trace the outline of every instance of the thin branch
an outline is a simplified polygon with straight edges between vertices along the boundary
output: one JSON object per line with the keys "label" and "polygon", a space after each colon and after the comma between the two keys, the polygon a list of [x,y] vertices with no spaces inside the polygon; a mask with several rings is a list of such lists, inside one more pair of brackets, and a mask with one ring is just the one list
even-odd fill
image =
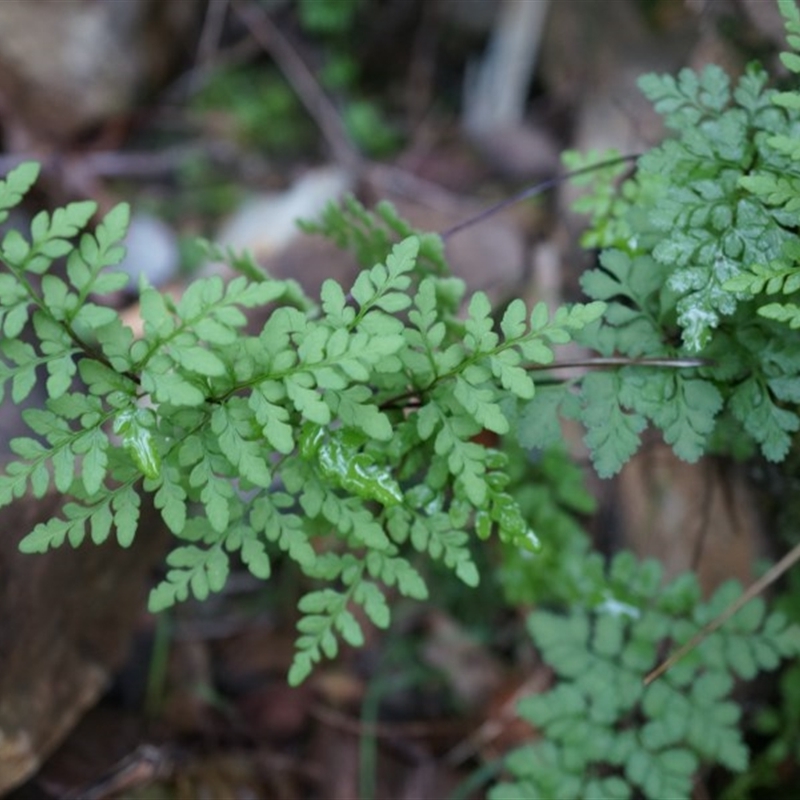
{"label": "thin branch", "polygon": [[546,180],[525,189],[497,203],[490,206],[479,213],[441,232],[440,236],[446,240],[462,230],[480,223],[489,217],[520,201],[537,196],[553,188],[570,179],[602,169],[634,161],[639,158],[640,154],[630,154],[580,168]]}
{"label": "thin branch", "polygon": [[225,20],[229,0],[209,0],[197,49],[196,66],[205,66],[215,59]]}
{"label": "thin branch", "polygon": [[[567,360],[551,364],[529,364],[521,367],[527,371],[547,371],[576,368],[597,369],[606,369],[629,366],[636,367],[649,367],[673,369],[695,368],[713,365],[710,360],[697,358],[664,358],[658,357],[648,358],[604,357],[590,358],[583,359]],[[407,402],[432,389],[436,381],[428,387],[421,390],[410,390],[381,404],[380,409],[385,410],[401,407],[406,408],[418,407],[419,402]],[[438,381],[451,375],[437,377]]]}
{"label": "thin branch", "polygon": [[266,12],[255,4],[232,0],[232,8],[258,43],[274,60],[304,106],[319,127],[336,160],[347,168],[358,169],[363,168],[363,159],[351,141],[340,116],[332,101],[324,92],[313,74],[287,39],[272,22]]}
{"label": "thin branch", "polygon": [[[56,153],[45,155],[34,153],[21,153],[0,155],[0,174],[6,173],[21,163],[31,160],[39,161],[44,171],[68,172],[75,168],[93,177],[150,179],[175,172],[189,158],[196,154],[209,154],[209,145],[178,145],[157,151],[95,151],[84,154],[63,156]],[[212,143],[212,155],[215,148]]]}
{"label": "thin branch", "polygon": [[648,685],[661,676],[714,632],[751,600],[761,593],[770,585],[776,581],[800,559],[800,543],[759,579],[752,584],[742,595],[714,619],[705,626],[685,644],[653,670],[644,679],[644,685]]}
{"label": "thin branch", "polygon": [[263,49],[257,44],[249,34],[243,34],[242,39],[223,48],[217,49],[214,55],[213,61],[198,62],[165,87],[161,94],[162,101],[178,102],[182,104],[190,97],[195,95],[206,86],[213,75],[220,70],[237,66],[249,61]]}
{"label": "thin branch", "polygon": [[698,358],[673,358],[663,357],[641,358],[615,357],[602,357],[592,358],[568,360],[552,364],[534,364],[523,367],[528,371],[547,371],[574,368],[583,368],[598,369],[628,366],[638,366],[675,369],[704,367],[712,365],[711,360]]}
{"label": "thin branch", "polygon": [[428,181],[406,168],[393,165],[374,162],[366,162],[369,168],[368,177],[370,185],[382,193],[398,195],[440,210],[447,213],[463,210],[465,203],[464,197],[456,194],[439,184]]}
{"label": "thin branch", "polygon": [[106,797],[152,784],[156,780],[167,778],[173,774],[175,767],[175,757],[169,748],[143,744],[112,767],[99,779],[74,791],[70,791],[63,795],[64,800],[101,800]]}
{"label": "thin branch", "polygon": [[209,146],[182,144],[152,152],[146,151],[98,151],[88,153],[81,158],[81,166],[94,175],[110,178],[119,177],[148,179],[173,173],[195,155],[208,154]]}

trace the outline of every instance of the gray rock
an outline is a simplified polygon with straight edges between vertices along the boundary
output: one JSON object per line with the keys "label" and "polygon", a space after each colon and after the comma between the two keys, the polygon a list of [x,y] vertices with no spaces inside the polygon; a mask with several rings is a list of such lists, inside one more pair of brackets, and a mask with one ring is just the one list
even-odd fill
{"label": "gray rock", "polygon": [[145,502],[139,534],[131,547],[125,550],[112,541],[98,547],[88,543],[77,550],[68,547],[42,555],[24,555],[17,550],[19,539],[37,524],[60,512],[62,499],[53,492],[41,500],[24,497],[0,511],[0,577],[0,735],[0,795],[31,776],[82,716],[101,696],[125,656],[136,621],[143,610],[148,574],[163,555],[168,534],[156,511]]}
{"label": "gray rock", "polygon": [[133,215],[128,232],[123,243],[126,249],[126,254],[121,263],[113,267],[113,271],[122,271],[129,275],[129,291],[137,292],[140,274],[153,286],[161,288],[176,278],[180,263],[180,253],[176,235],[172,228],[158,218],[148,213],[138,212]]}
{"label": "gray rock", "polygon": [[15,132],[16,146],[30,146],[37,142],[64,142],[117,114],[131,108],[146,88],[162,81],[187,42],[193,40],[202,18],[203,0],[182,0],[176,3],[157,0],[132,0],[128,2],[86,2],[82,0],[3,0],[0,4],[0,102],[5,124]]}

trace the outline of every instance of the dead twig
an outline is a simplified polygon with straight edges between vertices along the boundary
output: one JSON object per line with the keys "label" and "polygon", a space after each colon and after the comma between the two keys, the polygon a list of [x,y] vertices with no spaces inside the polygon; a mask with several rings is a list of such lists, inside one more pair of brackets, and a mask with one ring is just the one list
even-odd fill
{"label": "dead twig", "polygon": [[290,43],[273,23],[266,12],[255,4],[232,0],[232,8],[257,42],[273,59],[292,87],[297,96],[320,129],[337,162],[349,169],[359,172],[363,169],[363,159],[352,143],[336,107],[324,92],[311,71]]}
{"label": "dead twig", "polygon": [[[610,369],[629,366],[634,367],[648,367],[668,369],[679,369],[704,367],[713,364],[709,360],[697,358],[633,358],[621,357],[603,357],[567,360],[548,364],[529,364],[521,367],[527,371],[548,371],[571,369]],[[381,404],[381,410],[386,410],[398,408],[413,408],[421,404],[420,395],[431,389],[432,385],[423,390],[417,389],[410,390]]]}
{"label": "dead twig", "polygon": [[759,579],[752,584],[742,595],[714,619],[706,625],[691,639],[646,676],[643,682],[648,685],[657,679],[706,639],[744,606],[776,581],[800,559],[800,543]]}
{"label": "dead twig", "polygon": [[462,230],[475,225],[516,203],[539,195],[569,180],[591,172],[625,163],[633,162],[639,158],[639,154],[629,154],[580,168],[554,177],[528,187],[509,197],[484,209],[479,213],[441,232],[440,236],[446,240]]}
{"label": "dead twig", "polygon": [[222,33],[229,0],[209,0],[197,49],[196,66],[204,67],[214,60]]}
{"label": "dead twig", "polygon": [[137,788],[144,787],[160,779],[169,778],[174,771],[174,758],[163,748],[145,744],[139,746],[129,755],[116,764],[104,775],[99,779],[63,795],[63,800],[101,800]]}
{"label": "dead twig", "polygon": [[467,737],[450,750],[444,757],[444,762],[452,767],[459,766],[501,737],[512,723],[519,719],[517,708],[519,701],[525,697],[541,693],[552,683],[552,677],[548,671],[540,670],[521,684],[505,701],[497,712],[484,722]]}
{"label": "dead twig", "polygon": [[535,364],[524,367],[527,371],[548,371],[575,368],[600,369],[629,366],[648,367],[672,369],[693,368],[709,366],[713,363],[707,359],[697,358],[681,358],[655,357],[633,358],[621,356],[617,357],[591,357],[583,359],[566,360],[549,364]]}

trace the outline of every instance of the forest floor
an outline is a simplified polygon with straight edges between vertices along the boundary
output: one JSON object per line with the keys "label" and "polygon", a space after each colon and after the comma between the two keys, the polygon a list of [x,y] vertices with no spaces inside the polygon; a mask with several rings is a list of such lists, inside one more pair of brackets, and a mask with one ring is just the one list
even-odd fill
{"label": "forest floor", "polygon": [[[569,148],[634,153],[657,142],[663,131],[635,87],[637,75],[715,61],[737,72],[751,56],[775,52],[774,20],[746,3],[705,2],[515,3],[549,12],[516,17],[532,62],[526,66],[491,2],[366,1],[345,34],[309,32],[293,4],[275,3],[272,11],[254,1],[211,3],[199,18],[197,47],[158,92],[69,141],[50,142],[40,128],[5,109],[3,166],[44,153],[46,203],[91,196],[105,209],[122,199],[131,202],[141,239],[130,243],[132,271],[144,264],[150,280],[177,294],[197,270],[211,270],[188,242],[197,234],[249,249],[278,277],[296,277],[312,293],[325,277],[352,278],[354,262],[293,231],[295,217],[313,217],[325,202],[352,190],[368,205],[388,197],[413,224],[442,232],[527,187],[561,174],[560,153]],[[524,608],[508,607],[493,581],[470,597],[444,575],[432,576],[433,602],[412,605],[398,600],[391,630],[368,632],[365,646],[320,666],[306,684],[293,690],[285,684],[295,638],[297,575],[280,568],[266,589],[244,571],[235,574],[222,594],[202,604],[190,602],[158,617],[138,613],[127,656],[105,692],[28,781],[7,796],[12,800],[127,798],[131,800],[263,799],[482,798],[506,751],[537,734],[513,717],[520,696],[547,688],[552,677],[524,635]],[[606,552],[624,545],[664,560],[671,575],[691,565],[699,570],[707,592],[728,576],[747,578],[764,545],[757,521],[742,534],[743,521],[756,517],[743,471],[710,460],[688,469],[653,441],[614,483],[586,474],[600,510],[582,521]],[[515,295],[554,303],[577,298],[577,277],[594,256],[579,249],[581,219],[569,211],[571,191],[561,187],[478,222],[447,241],[453,272],[500,303]],[[137,317],[135,291],[117,299],[121,314]],[[12,409],[0,412],[3,437],[15,435]],[[493,79],[487,42],[495,42]],[[575,435],[575,457],[586,460]],[[650,519],[646,538],[636,533]]]}

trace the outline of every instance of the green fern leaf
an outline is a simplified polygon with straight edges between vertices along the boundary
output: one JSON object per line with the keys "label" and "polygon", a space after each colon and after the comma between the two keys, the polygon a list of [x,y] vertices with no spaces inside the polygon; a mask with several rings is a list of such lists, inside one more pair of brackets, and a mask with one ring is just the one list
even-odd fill
{"label": "green fern leaf", "polygon": [[229,565],[228,558],[220,546],[205,550],[192,545],[180,547],[172,551],[167,558],[167,563],[171,568],[168,572],[165,580],[151,591],[148,602],[150,613],[158,613],[180,601],[187,599],[190,594],[199,600],[205,600],[211,591],[220,591],[227,580]]}
{"label": "green fern leaf", "polygon": [[8,218],[8,210],[17,206],[33,185],[38,177],[40,170],[39,164],[33,162],[23,162],[10,171],[0,183],[0,224]]}
{"label": "green fern leaf", "polygon": [[594,372],[583,378],[582,391],[584,405],[580,412],[582,421],[587,430],[585,441],[590,449],[593,463],[600,477],[609,477],[615,474],[640,446],[640,435],[646,426],[646,421],[640,414],[627,411],[620,405],[621,379],[617,374]]}

